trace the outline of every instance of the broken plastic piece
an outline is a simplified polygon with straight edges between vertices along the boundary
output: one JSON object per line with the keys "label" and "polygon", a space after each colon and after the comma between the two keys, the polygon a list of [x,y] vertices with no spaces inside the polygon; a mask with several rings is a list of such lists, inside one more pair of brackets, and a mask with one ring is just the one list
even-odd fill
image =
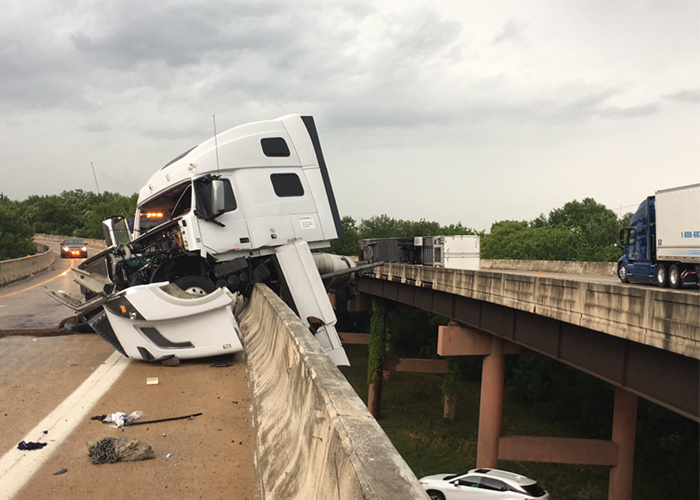
{"label": "broken plastic piece", "polygon": [[123,412],[116,412],[106,416],[102,421],[105,423],[114,423],[114,428],[120,428],[128,425],[134,420],[139,418],[143,415],[143,411],[135,411],[130,414],[127,414]]}
{"label": "broken plastic piece", "polygon": [[63,474],[67,472],[68,470],[65,468],[58,471],[53,474],[55,476]]}
{"label": "broken plastic piece", "polygon": [[159,379],[156,377],[152,378],[147,378],[146,383],[146,385],[158,385],[159,383]]}

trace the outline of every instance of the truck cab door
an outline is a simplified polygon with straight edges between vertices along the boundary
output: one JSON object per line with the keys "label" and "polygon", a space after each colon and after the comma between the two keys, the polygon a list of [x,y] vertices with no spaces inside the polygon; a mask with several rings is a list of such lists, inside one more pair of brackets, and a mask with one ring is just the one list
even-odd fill
{"label": "truck cab door", "polygon": [[230,180],[223,177],[209,175],[193,181],[194,191],[195,214],[197,218],[202,247],[210,254],[222,254],[233,251],[250,250],[251,246],[249,232],[244,214],[237,202]]}

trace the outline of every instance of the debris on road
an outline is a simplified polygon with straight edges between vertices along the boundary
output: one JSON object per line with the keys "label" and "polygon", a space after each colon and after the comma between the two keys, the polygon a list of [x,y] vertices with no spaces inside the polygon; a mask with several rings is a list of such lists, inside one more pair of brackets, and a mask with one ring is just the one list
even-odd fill
{"label": "debris on road", "polygon": [[130,426],[150,424],[179,420],[189,419],[193,419],[195,417],[200,416],[203,414],[201,413],[192,414],[183,416],[167,418],[138,422],[130,424]]}
{"label": "debris on road", "polygon": [[136,439],[125,437],[116,437],[114,438],[106,438],[88,445],[89,456],[94,464],[101,464],[121,462],[130,462],[151,459],[155,458],[155,454],[151,446],[144,442]]}
{"label": "debris on road", "polygon": [[28,451],[41,449],[47,445],[47,443],[33,442],[29,442],[21,441],[18,445],[18,449],[24,451]]}
{"label": "debris on road", "polygon": [[54,476],[61,475],[67,472],[68,470],[65,468],[58,471],[53,474]]}
{"label": "debris on road", "polygon": [[159,383],[159,378],[155,377],[153,378],[147,378],[146,381],[146,385],[158,385]]}
{"label": "debris on road", "polygon": [[126,414],[125,412],[116,412],[106,416],[102,421],[104,423],[115,423],[114,428],[119,428],[130,425],[132,421],[139,418],[143,415],[143,411],[135,411],[130,414]]}
{"label": "debris on road", "polygon": [[212,367],[220,368],[233,366],[233,364],[229,363],[215,363],[209,366]]}

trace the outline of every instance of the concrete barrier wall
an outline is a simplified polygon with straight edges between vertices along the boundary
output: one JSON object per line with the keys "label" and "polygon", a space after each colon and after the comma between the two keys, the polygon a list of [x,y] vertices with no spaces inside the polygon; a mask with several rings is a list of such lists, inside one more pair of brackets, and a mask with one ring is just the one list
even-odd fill
{"label": "concrete barrier wall", "polygon": [[310,333],[291,310],[266,286],[258,284],[240,320],[247,360],[248,380],[255,440],[256,500],[324,499],[329,500],[393,500],[428,499],[415,476],[343,376]]}
{"label": "concrete barrier wall", "polygon": [[388,264],[374,269],[374,277],[389,281],[395,281],[479,300],[493,303],[570,323],[700,360],[700,294],[648,286],[617,283],[598,283],[572,279],[512,274],[491,270],[471,271],[396,264]]}
{"label": "concrete barrier wall", "polygon": [[0,287],[25,278],[49,268],[55,261],[55,257],[53,251],[47,246],[36,242],[36,246],[39,253],[31,256],[0,261]]}
{"label": "concrete barrier wall", "polygon": [[617,263],[595,262],[546,261],[512,260],[481,259],[481,270],[487,270],[491,269],[498,270],[508,270],[542,272],[552,272],[585,275],[608,276],[614,276],[612,269]]}
{"label": "concrete barrier wall", "polygon": [[[34,236],[34,240],[41,240],[51,242],[55,242],[59,243],[68,238],[72,238],[72,236],[68,236],[45,234],[39,234],[39,233]],[[106,248],[105,240],[92,239],[86,238],[82,238],[87,244],[88,248],[96,248],[101,250]]]}

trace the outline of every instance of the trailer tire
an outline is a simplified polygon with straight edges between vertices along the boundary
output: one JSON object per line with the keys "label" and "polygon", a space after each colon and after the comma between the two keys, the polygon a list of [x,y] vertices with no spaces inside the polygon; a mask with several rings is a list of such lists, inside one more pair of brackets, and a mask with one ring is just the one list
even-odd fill
{"label": "trailer tire", "polygon": [[679,289],[681,286],[681,270],[677,264],[672,264],[669,270],[668,282],[669,282],[671,288],[675,289]]}
{"label": "trailer tire", "polygon": [[215,285],[208,279],[204,277],[195,275],[190,275],[181,277],[175,280],[174,283],[176,285],[184,291],[193,295],[202,296],[206,295],[216,290]]}
{"label": "trailer tire", "polygon": [[659,287],[664,288],[668,286],[668,275],[665,264],[657,264],[656,271],[656,283]]}
{"label": "trailer tire", "polygon": [[622,283],[629,283],[628,277],[627,276],[627,272],[625,264],[620,264],[618,267],[618,276]]}

